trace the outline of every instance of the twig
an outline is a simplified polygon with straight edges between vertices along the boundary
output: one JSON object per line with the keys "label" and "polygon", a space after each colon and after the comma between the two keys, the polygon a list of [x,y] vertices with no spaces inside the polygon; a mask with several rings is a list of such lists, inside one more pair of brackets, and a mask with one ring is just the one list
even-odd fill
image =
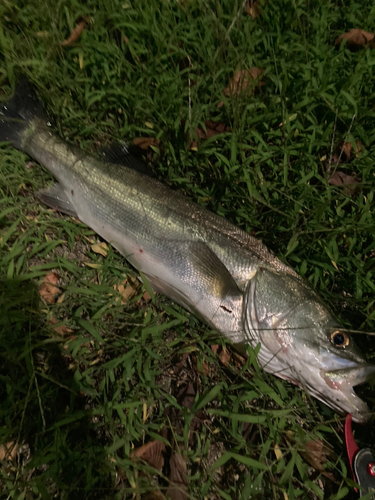
{"label": "twig", "polygon": [[240,15],[243,11],[248,0],[244,0],[242,4],[237,13],[232,21],[231,25],[229,27],[225,36],[225,38],[229,38],[229,34],[233,28],[236,22]]}
{"label": "twig", "polygon": [[332,137],[330,154],[328,168],[328,172],[330,172],[331,171],[332,159],[334,145],[334,141],[336,128],[338,114],[338,110],[336,108],[335,120],[334,124],[333,133]]}
{"label": "twig", "polygon": [[[335,172],[340,161],[344,150],[344,148],[341,148],[340,154],[338,160],[332,173],[331,172],[332,159],[334,140],[334,133],[336,128],[337,116],[337,110],[335,119],[333,135],[331,145],[330,157],[329,162],[328,173],[332,176]],[[344,144],[345,143],[351,131],[356,115],[357,114],[353,114],[352,120],[344,140]]]}
{"label": "twig", "polygon": [[[191,94],[191,84],[190,75],[188,72],[188,99],[189,117],[189,125],[191,126],[192,117]],[[190,57],[187,54],[187,58],[189,62],[189,67],[192,68],[192,65]]]}
{"label": "twig", "polygon": [[29,357],[31,358],[31,362],[33,369],[34,379],[37,393],[39,405],[40,410],[42,419],[43,427],[43,432],[44,432],[46,428],[46,424],[45,420],[44,413],[42,406],[42,403],[40,395],[39,387],[37,379],[34,365],[34,361],[32,355]]}

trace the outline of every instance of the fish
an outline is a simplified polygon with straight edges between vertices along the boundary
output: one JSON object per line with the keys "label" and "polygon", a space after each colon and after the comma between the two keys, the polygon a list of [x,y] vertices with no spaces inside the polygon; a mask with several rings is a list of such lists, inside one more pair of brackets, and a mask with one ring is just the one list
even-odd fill
{"label": "fish", "polygon": [[259,349],[257,363],[266,371],[295,384],[340,414],[351,413],[354,421],[365,423],[372,415],[368,405],[354,392],[354,387],[365,382],[375,371],[375,366],[368,363],[360,352],[349,331],[343,328],[328,307],[309,284],[295,270],[284,263],[260,241],[231,223],[145,173],[143,163],[133,157],[126,146],[121,146],[113,156],[98,158],[65,141],[55,132],[35,87],[26,78],[17,83],[14,96],[0,106],[0,141],[7,142],[44,166],[58,180],[53,186],[37,193],[38,198],[48,206],[79,219],[120,252],[128,262],[144,275],[155,292],[160,292],[183,307],[231,342],[238,351],[246,353],[248,348]]}

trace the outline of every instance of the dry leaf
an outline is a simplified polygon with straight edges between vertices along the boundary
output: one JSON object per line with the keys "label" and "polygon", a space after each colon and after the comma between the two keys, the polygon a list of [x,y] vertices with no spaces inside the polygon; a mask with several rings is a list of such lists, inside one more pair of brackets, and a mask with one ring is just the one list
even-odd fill
{"label": "dry leaf", "polygon": [[10,461],[10,460],[14,459],[16,454],[18,450],[18,447],[16,443],[12,441],[11,441],[4,445],[0,445],[0,460],[2,460],[6,459]]}
{"label": "dry leaf", "polygon": [[163,453],[165,450],[165,445],[162,441],[154,440],[138,448],[131,452],[131,458],[138,458],[144,460],[149,465],[157,470],[162,471],[164,464],[164,457]]}
{"label": "dry leaf", "polygon": [[165,500],[166,497],[163,494],[160,490],[154,490],[156,491],[147,492],[143,494],[142,493],[141,500]]}
{"label": "dry leaf", "polygon": [[149,292],[145,291],[142,298],[143,298],[143,300],[147,302],[151,300],[151,296],[150,296]]}
{"label": "dry leaf", "polygon": [[176,397],[177,400],[180,405],[186,408],[191,409],[193,406],[195,401],[196,393],[197,393],[196,388],[193,382],[187,382],[189,383],[185,383],[180,386],[179,391]]}
{"label": "dry leaf", "polygon": [[134,296],[136,292],[135,290],[132,286],[128,284],[127,280],[125,280],[122,284],[116,285],[113,286],[114,290],[115,290],[120,294],[122,298],[117,297],[116,300],[117,301],[121,300],[121,305],[124,305],[128,303],[130,299]]}
{"label": "dry leaf", "polygon": [[277,460],[281,460],[283,458],[283,454],[278,444],[276,443],[274,447],[275,457],[276,455]]}
{"label": "dry leaf", "polygon": [[[214,136],[222,133],[231,131],[230,127],[221,122],[217,122],[210,120],[206,120],[204,123],[206,131],[202,126],[197,127],[195,133],[198,138],[202,140],[206,140]],[[188,131],[187,137],[188,147],[190,149],[196,149],[198,145],[198,141],[194,140],[190,142],[190,136]]]}
{"label": "dry leaf", "polygon": [[202,371],[204,376],[208,377],[210,375],[211,371],[210,367],[208,363],[204,361],[202,361]]}
{"label": "dry leaf", "polygon": [[170,468],[170,484],[165,495],[173,500],[188,500],[187,486],[188,482],[187,477],[186,458],[179,453],[174,453],[171,457],[169,462]]}
{"label": "dry leaf", "polygon": [[306,442],[302,451],[300,451],[301,456],[316,470],[320,472],[327,477],[334,480],[333,474],[326,472],[323,466],[327,461],[327,459],[332,453],[332,449],[328,445],[324,444],[322,440],[318,440],[314,441],[310,441]]}
{"label": "dry leaf", "polygon": [[70,46],[76,42],[80,37],[87,23],[86,19],[82,19],[73,30],[71,30],[70,36],[60,44],[63,46]]}
{"label": "dry leaf", "polygon": [[[224,92],[227,97],[232,96],[230,95],[238,96],[245,91],[253,91],[256,85],[256,81],[262,74],[265,70],[255,67],[254,67],[249,70],[245,70],[237,71],[230,81],[229,85]],[[259,81],[258,85],[260,86],[264,83],[260,82]]]}
{"label": "dry leaf", "polygon": [[185,362],[189,357],[190,356],[190,352],[186,352],[182,353],[180,361],[175,365],[178,371],[184,368]]}
{"label": "dry leaf", "polygon": [[350,195],[354,194],[354,193],[356,189],[356,184],[358,183],[358,179],[352,176],[336,170],[333,174],[328,181],[330,185],[339,186],[345,185],[346,186],[351,186],[349,187],[344,187],[344,192]]}
{"label": "dry leaf", "polygon": [[[306,462],[310,464],[314,468],[328,478],[333,481],[335,481],[333,474],[326,472],[323,466],[326,463],[329,456],[333,455],[333,450],[331,446],[327,443],[325,443],[321,440],[312,440],[307,442],[299,452]],[[292,431],[287,431],[283,434],[295,444],[295,433]]]}
{"label": "dry leaf", "polygon": [[[63,324],[56,327],[53,327],[53,331],[54,330],[58,333],[63,336],[65,336],[73,332],[72,331],[72,330],[65,325],[64,326]],[[48,324],[53,325],[59,323],[59,319],[58,321],[55,317],[52,317]]]}
{"label": "dry leaf", "polygon": [[214,353],[218,356],[220,361],[224,366],[228,366],[230,359],[230,354],[226,348],[218,345],[211,345],[211,348]]}
{"label": "dry leaf", "polygon": [[55,273],[50,273],[44,277],[42,285],[39,288],[39,294],[48,304],[52,304],[56,302],[57,296],[61,294],[61,290],[54,285],[58,282],[59,276]]}
{"label": "dry leaf", "polygon": [[[235,368],[242,369],[244,366],[246,362],[246,358],[238,353],[237,352],[233,352],[232,355],[232,361]],[[247,372],[247,377],[251,376],[251,373]]]}
{"label": "dry leaf", "polygon": [[347,40],[347,45],[349,49],[354,50],[362,48],[369,45],[374,39],[374,34],[365,31],[361,29],[353,29],[348,32],[341,35],[335,40],[335,45],[341,44],[342,40]]}
{"label": "dry leaf", "polygon": [[83,264],[94,269],[102,269],[102,264],[86,262],[82,262],[85,263]]}
{"label": "dry leaf", "polygon": [[51,283],[49,284],[55,285],[58,283],[59,277],[56,273],[50,272],[52,273],[50,273],[44,277],[43,281],[46,282]]}
{"label": "dry leaf", "polygon": [[152,137],[140,137],[138,138],[134,138],[132,142],[136,146],[140,147],[142,149],[146,150],[151,146],[157,146],[160,144],[160,140],[156,139]]}
{"label": "dry leaf", "polygon": [[360,141],[356,141],[355,140],[356,148],[355,152],[353,152],[353,147],[351,142],[346,142],[341,145],[340,148],[343,154],[349,159],[355,156],[357,158],[358,158],[360,153],[364,150],[364,146]]}
{"label": "dry leaf", "polygon": [[[332,153],[331,160],[331,164],[334,163],[332,164],[337,164],[342,163],[342,159],[341,161],[340,156],[335,153],[333,155]],[[326,159],[326,156],[323,156],[324,160]],[[321,161],[323,161],[322,158]]]}
{"label": "dry leaf", "polygon": [[219,347],[219,345],[211,345],[211,348],[214,354],[217,354]]}
{"label": "dry leaf", "polygon": [[[224,93],[227,97],[232,96],[237,97],[244,93],[252,93],[258,85],[259,89],[265,83],[257,81],[264,71],[264,69],[254,67],[249,70],[241,70],[236,72],[229,82],[229,86],[225,88]],[[223,100],[216,107],[220,108],[224,105]]]}
{"label": "dry leaf", "polygon": [[109,249],[108,250],[108,245],[104,242],[99,242],[101,243],[91,245],[91,247],[92,251],[105,257],[107,256]]}
{"label": "dry leaf", "polygon": [[228,350],[224,347],[219,355],[219,358],[221,362],[224,366],[228,366],[230,359],[230,354]]}
{"label": "dry leaf", "polygon": [[207,139],[215,135],[217,135],[226,132],[230,132],[230,127],[221,122],[215,122],[211,120],[207,120],[203,123],[205,123],[206,131],[203,130],[203,128],[199,127],[196,129],[196,133],[199,138],[203,139]]}
{"label": "dry leaf", "polygon": [[245,14],[249,15],[254,19],[258,18],[260,15],[260,8],[259,1],[257,0],[247,0],[246,2],[244,12],[245,10]]}

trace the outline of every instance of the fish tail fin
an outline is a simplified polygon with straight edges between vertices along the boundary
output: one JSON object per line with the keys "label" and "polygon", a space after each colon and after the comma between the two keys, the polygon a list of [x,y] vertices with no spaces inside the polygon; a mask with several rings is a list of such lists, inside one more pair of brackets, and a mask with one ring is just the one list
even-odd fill
{"label": "fish tail fin", "polygon": [[17,84],[13,97],[4,103],[0,105],[0,142],[11,142],[15,148],[22,150],[25,136],[24,132],[35,118],[39,118],[48,123],[48,116],[40,100],[32,83],[24,76]]}

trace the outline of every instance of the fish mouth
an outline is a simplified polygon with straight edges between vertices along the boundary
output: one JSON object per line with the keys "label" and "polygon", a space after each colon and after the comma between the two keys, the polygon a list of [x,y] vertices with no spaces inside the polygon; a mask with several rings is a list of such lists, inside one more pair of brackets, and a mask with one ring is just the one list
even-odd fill
{"label": "fish mouth", "polygon": [[[355,422],[364,423],[370,419],[374,412],[370,410],[368,406],[354,391],[354,387],[369,381],[369,379],[375,372],[375,365],[370,365],[364,363],[351,368],[347,368],[327,371],[321,370],[321,375],[330,390],[329,393],[330,405],[341,413],[344,411],[351,414]],[[320,399],[324,402],[324,396],[321,396]]]}

